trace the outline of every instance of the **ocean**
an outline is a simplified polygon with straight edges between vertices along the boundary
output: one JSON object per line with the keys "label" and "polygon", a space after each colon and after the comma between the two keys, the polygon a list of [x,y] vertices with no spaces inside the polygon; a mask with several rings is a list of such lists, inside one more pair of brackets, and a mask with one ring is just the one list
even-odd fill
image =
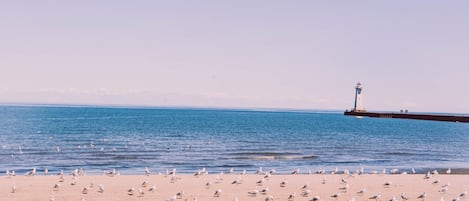
{"label": "ocean", "polygon": [[411,167],[421,172],[431,169],[469,169],[469,124],[463,123],[394,119],[360,118],[345,116],[340,112],[302,111],[270,111],[210,109],[162,108],[136,108],[37,106],[0,106],[0,171],[14,170],[20,175],[36,166],[39,172],[47,168],[49,172],[68,171],[78,168],[84,168],[86,172],[100,174],[104,171],[114,168],[123,174],[142,174],[146,166],[155,173],[174,168],[183,173],[193,173],[198,169],[205,168],[212,173],[226,171],[232,167],[235,172],[245,170],[253,172],[262,166],[265,170],[274,169],[281,173],[288,173],[292,170],[298,168],[304,173],[322,168],[328,170],[335,168],[354,170],[362,167],[367,171],[397,168],[402,171],[410,171]]}

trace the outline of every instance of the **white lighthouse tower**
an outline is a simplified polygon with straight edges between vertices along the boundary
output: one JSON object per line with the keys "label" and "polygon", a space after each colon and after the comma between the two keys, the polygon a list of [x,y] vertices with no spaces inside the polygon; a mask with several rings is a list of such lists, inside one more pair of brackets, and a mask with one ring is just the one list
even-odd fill
{"label": "white lighthouse tower", "polygon": [[355,98],[354,107],[352,111],[355,112],[363,112],[366,110],[363,108],[362,101],[362,85],[359,81],[355,87],[356,92],[355,94]]}

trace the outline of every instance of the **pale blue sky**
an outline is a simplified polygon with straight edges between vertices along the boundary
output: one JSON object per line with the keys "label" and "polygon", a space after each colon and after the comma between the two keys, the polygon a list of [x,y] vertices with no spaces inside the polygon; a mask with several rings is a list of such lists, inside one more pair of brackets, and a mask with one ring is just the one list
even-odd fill
{"label": "pale blue sky", "polygon": [[353,106],[354,84],[360,80],[364,85],[364,106],[369,110],[397,110],[404,108],[415,111],[458,112],[469,113],[469,3],[465,1],[280,1],[273,0],[259,1],[118,1],[114,0],[104,1],[26,1],[0,1],[0,103],[128,104],[133,105],[219,107],[329,109],[347,109]]}

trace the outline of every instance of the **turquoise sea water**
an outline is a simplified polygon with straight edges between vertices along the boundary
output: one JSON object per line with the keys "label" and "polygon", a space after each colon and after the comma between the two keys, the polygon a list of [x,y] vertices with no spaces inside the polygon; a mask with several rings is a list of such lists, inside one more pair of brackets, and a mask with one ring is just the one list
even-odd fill
{"label": "turquoise sea water", "polygon": [[192,173],[196,170],[204,167],[213,172],[224,171],[228,169],[253,171],[261,166],[267,169],[274,168],[279,172],[289,172],[298,167],[304,172],[321,168],[332,169],[336,167],[353,170],[363,167],[367,170],[380,170],[384,168],[397,168],[404,171],[413,168],[421,171],[436,168],[469,168],[469,124],[461,123],[392,119],[360,118],[345,116],[340,112],[245,111],[238,110],[206,109],[110,108],[86,107],[5,106],[0,106],[0,168],[2,172],[8,169],[21,173],[36,167],[40,170],[48,168],[50,172],[62,170],[70,171],[76,168],[83,168],[88,172],[100,173],[104,170],[115,168],[124,174],[140,173],[146,166],[155,172],[175,168],[180,172]]}

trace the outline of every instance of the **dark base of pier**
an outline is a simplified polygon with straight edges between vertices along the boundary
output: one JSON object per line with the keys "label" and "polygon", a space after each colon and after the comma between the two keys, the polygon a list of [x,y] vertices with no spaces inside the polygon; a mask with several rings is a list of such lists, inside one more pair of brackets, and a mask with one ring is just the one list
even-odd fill
{"label": "dark base of pier", "polygon": [[456,122],[460,122],[469,123],[469,116],[444,115],[428,114],[421,114],[399,113],[391,113],[369,112],[347,111],[346,112],[345,110],[344,115],[355,116],[371,117],[380,118],[395,118],[406,119],[427,120],[439,121]]}

